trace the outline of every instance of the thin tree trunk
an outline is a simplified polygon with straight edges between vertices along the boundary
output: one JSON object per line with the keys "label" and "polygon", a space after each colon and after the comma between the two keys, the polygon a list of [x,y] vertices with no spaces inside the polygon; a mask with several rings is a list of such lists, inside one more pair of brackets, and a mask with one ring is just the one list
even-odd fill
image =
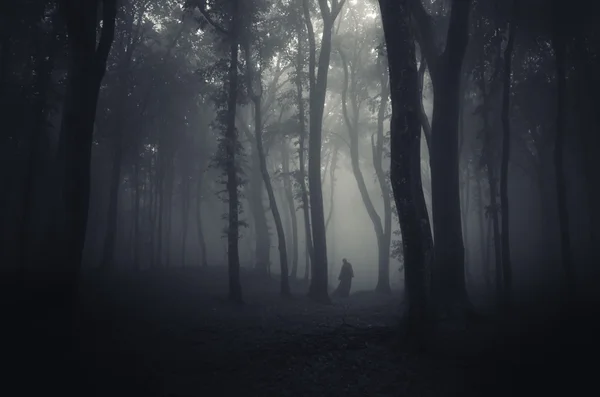
{"label": "thin tree trunk", "polygon": [[567,198],[567,188],[564,164],[564,150],[566,115],[566,59],[567,47],[561,12],[562,4],[556,0],[553,1],[554,11],[553,42],[554,46],[557,78],[556,133],[554,151],[554,163],[556,178],[556,186],[558,209],[558,215],[560,235],[561,253],[562,264],[565,272],[565,281],[567,289],[567,299],[574,299],[576,292],[575,277],[572,259],[572,255],[571,240],[569,228],[569,216]]}
{"label": "thin tree trunk", "polygon": [[308,30],[310,48],[309,69],[310,101],[310,121],[308,175],[310,189],[309,193],[312,228],[313,248],[312,273],[309,294],[313,300],[326,303],[330,301],[328,290],[327,251],[321,175],[322,127],[325,99],[326,95],[332,43],[332,30],[335,20],[345,1],[331,0],[331,7],[326,0],[320,0],[319,4],[323,18],[323,29],[318,64],[318,74],[316,70],[316,44],[310,16],[308,0],[303,1],[305,20]]}
{"label": "thin tree trunk", "polygon": [[201,253],[201,263],[202,267],[206,267],[208,265],[207,260],[207,251],[205,239],[203,231],[203,226],[201,206],[202,198],[202,174],[198,178],[197,187],[196,210],[197,232],[198,233],[199,245]]}
{"label": "thin tree trunk", "polygon": [[514,26],[509,26],[508,41],[504,56],[504,87],[502,101],[502,112],[501,116],[503,128],[503,137],[500,186],[501,206],[502,228],[502,264],[504,299],[505,303],[509,303],[512,295],[512,267],[510,253],[509,203],[508,186],[508,178],[511,143],[510,116],[510,96],[512,55],[514,44]]}
{"label": "thin tree trunk", "polygon": [[182,189],[182,203],[181,207],[182,223],[182,230],[181,253],[181,261],[182,267],[186,267],[186,245],[188,233],[189,205],[189,199],[190,190],[189,186],[190,182],[188,176],[183,176]]}
{"label": "thin tree trunk", "polygon": [[238,139],[235,124],[235,118],[237,103],[238,75],[239,17],[239,0],[233,0],[233,13],[230,38],[230,61],[228,75],[229,90],[227,102],[226,141],[226,163],[228,202],[228,242],[227,246],[229,281],[229,299],[237,303],[242,303],[242,292],[240,280],[239,239],[239,217],[238,172],[235,158],[238,144]]}
{"label": "thin tree trunk", "polygon": [[292,236],[292,264],[291,277],[296,280],[298,271],[298,224],[296,212],[296,208],[292,188],[290,177],[289,160],[289,150],[287,141],[283,141],[281,150],[282,152],[282,167],[284,182],[285,196],[290,215]]}
{"label": "thin tree trunk", "polygon": [[[298,37],[297,59],[296,70],[297,77],[296,81],[297,99],[298,103],[299,135],[299,146],[298,150],[299,156],[299,167],[298,180],[300,187],[303,213],[304,217],[305,239],[307,263],[309,263],[313,256],[313,252],[312,231],[310,217],[310,208],[308,190],[306,182],[306,163],[305,156],[306,144],[305,105],[303,95],[303,89],[302,76],[304,73],[303,30],[300,22],[297,27]],[[305,280],[308,281],[308,270],[305,270]],[[312,37],[314,44],[314,35]]]}
{"label": "thin tree trunk", "polygon": [[260,104],[261,103],[260,96],[254,96],[255,120],[255,131],[256,141],[260,165],[260,169],[267,192],[271,211],[274,219],[278,240],[278,247],[280,255],[280,263],[281,271],[280,280],[281,296],[291,296],[288,275],[287,250],[284,231],[281,217],[275,197],[271,181],[267,167],[265,153],[262,140],[262,124]]}
{"label": "thin tree trunk", "polygon": [[141,157],[137,156],[134,166],[134,185],[135,193],[134,216],[134,242],[133,240],[134,248],[134,267],[135,271],[140,270],[140,245],[141,241],[140,236],[140,210],[142,193],[141,192],[139,173],[140,163],[140,158]]}

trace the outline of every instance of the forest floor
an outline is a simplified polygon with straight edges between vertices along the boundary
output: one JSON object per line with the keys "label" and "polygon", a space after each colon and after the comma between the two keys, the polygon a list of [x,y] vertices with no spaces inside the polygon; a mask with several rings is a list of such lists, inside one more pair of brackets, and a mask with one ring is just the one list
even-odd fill
{"label": "forest floor", "polygon": [[[247,273],[242,276],[245,303],[241,308],[226,301],[227,275],[221,268],[187,269],[114,276],[88,275],[82,284],[80,302],[81,312],[76,326],[74,370],[62,373],[61,380],[53,375],[54,382],[68,384],[77,396],[185,397],[211,395],[224,396],[410,396],[523,395],[526,389],[539,393],[547,381],[539,381],[531,375],[538,370],[543,372],[543,378],[565,377],[565,360],[571,360],[567,367],[574,371],[573,354],[585,352],[583,348],[558,349],[555,335],[545,342],[539,332],[528,332],[526,339],[513,329],[511,342],[508,332],[500,333],[492,320],[465,327],[449,328],[444,336],[446,348],[417,354],[403,344],[398,325],[402,306],[402,296],[398,291],[387,297],[371,292],[355,292],[350,298],[333,300],[332,305],[320,305],[307,300],[303,283],[292,283],[293,299],[282,299],[278,293],[278,280],[263,281]],[[548,330],[548,323],[540,320],[536,329]],[[532,341],[542,341],[535,349],[531,349]],[[568,391],[581,384],[568,383]],[[547,389],[557,391],[557,382]],[[517,385],[526,379],[529,386]],[[586,326],[587,334],[597,335]],[[561,358],[565,352],[571,353],[569,357]]]}

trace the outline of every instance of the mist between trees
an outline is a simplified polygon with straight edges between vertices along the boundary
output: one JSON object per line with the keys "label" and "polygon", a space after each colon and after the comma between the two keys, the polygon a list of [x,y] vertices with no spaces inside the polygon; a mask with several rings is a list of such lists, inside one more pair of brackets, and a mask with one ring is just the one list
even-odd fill
{"label": "mist between trees", "polygon": [[264,277],[279,277],[282,296],[290,295],[290,282],[301,281],[312,300],[327,303],[344,257],[354,265],[354,289],[391,293],[392,289],[406,290],[410,317],[418,327],[429,314],[469,311],[473,300],[486,299],[507,304],[541,285],[560,285],[569,299],[586,292],[597,275],[598,178],[593,170],[598,142],[598,33],[589,4],[559,1],[435,0],[325,1],[295,0],[98,0],[86,3],[74,0],[23,0],[0,5],[0,71],[2,178],[0,260],[2,268],[22,282],[39,278],[66,291],[74,287],[80,274],[94,268],[108,272],[227,266],[230,299],[242,303],[244,286],[240,279],[240,267]]}

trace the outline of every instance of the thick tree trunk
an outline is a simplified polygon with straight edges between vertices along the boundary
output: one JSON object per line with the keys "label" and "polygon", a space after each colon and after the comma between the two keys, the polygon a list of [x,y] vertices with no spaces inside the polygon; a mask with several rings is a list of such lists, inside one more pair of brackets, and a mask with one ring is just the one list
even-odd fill
{"label": "thick tree trunk", "polygon": [[415,56],[415,49],[409,26],[410,13],[408,0],[379,0],[388,55],[392,109],[391,130],[391,164],[390,171],[392,186],[401,228],[405,268],[405,279],[408,304],[408,327],[409,335],[418,341],[422,341],[425,333],[428,297],[426,283],[426,248],[424,244],[422,222],[429,222],[426,218],[420,220],[417,201],[425,202],[421,184],[420,161],[420,145],[421,123],[419,107],[419,82]]}
{"label": "thick tree trunk", "polygon": [[434,90],[434,103],[431,128],[432,132],[430,148],[432,199],[432,207],[435,249],[435,260],[432,278],[432,289],[438,309],[461,308],[468,304],[464,271],[464,247],[461,223],[458,152],[458,127],[460,103],[460,86],[462,62],[468,42],[468,35],[470,0],[453,0],[445,51],[437,56],[430,19],[419,0],[414,0],[413,4],[415,17],[419,23],[422,37],[421,43],[429,68]]}
{"label": "thick tree trunk", "polygon": [[62,202],[66,210],[63,223],[65,227],[63,235],[64,267],[62,271],[54,268],[53,274],[67,282],[69,286],[74,288],[81,264],[87,226],[90,186],[90,173],[91,153],[97,102],[101,82],[106,69],[106,62],[114,36],[116,9],[116,0],[102,0],[103,20],[102,33],[97,43],[98,0],[93,5],[72,1],[66,2],[64,9],[70,47],[70,61],[66,96],[63,112],[61,137],[64,154],[64,184],[62,194]]}

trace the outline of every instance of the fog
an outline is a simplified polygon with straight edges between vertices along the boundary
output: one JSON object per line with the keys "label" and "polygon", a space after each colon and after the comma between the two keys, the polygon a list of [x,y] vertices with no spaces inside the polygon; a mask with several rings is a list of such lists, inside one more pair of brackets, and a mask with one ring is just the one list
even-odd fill
{"label": "fog", "polygon": [[[0,287],[6,360],[11,367],[4,377],[23,395],[39,395],[55,389],[69,396],[172,396],[215,395],[284,396],[512,395],[555,392],[563,382],[572,395],[585,385],[581,352],[591,352],[597,337],[599,191],[597,157],[600,152],[598,7],[581,1],[417,0],[19,0],[0,4]],[[532,367],[548,378],[538,381]]]}

